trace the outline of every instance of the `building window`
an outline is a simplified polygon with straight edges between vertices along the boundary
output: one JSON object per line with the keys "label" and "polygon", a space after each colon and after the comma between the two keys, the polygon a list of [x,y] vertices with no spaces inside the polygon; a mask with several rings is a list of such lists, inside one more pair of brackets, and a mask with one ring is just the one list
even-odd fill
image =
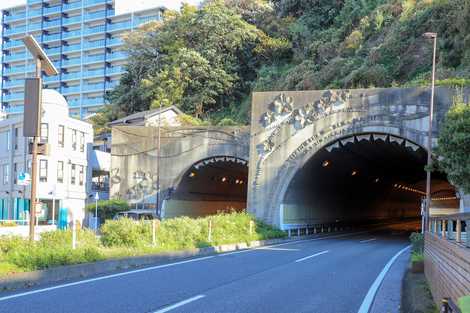
{"label": "building window", "polygon": [[18,177],[17,170],[17,163],[14,163],[13,166],[13,177],[14,183],[16,186],[17,182],[17,175]]}
{"label": "building window", "polygon": [[71,183],[73,186],[76,182],[76,166],[75,164],[71,164]]}
{"label": "building window", "polygon": [[39,177],[40,182],[47,182],[48,166],[48,161],[46,160],[40,160]]}
{"label": "building window", "polygon": [[6,185],[9,183],[9,164],[4,164],[3,167],[3,184]]}
{"label": "building window", "polygon": [[65,139],[64,131],[64,127],[63,125],[59,125],[58,130],[58,143],[59,147],[63,148],[64,146],[64,137]]}
{"label": "building window", "polygon": [[11,134],[10,130],[7,130],[5,134],[7,150],[9,151],[11,148]]}
{"label": "building window", "polygon": [[84,132],[80,132],[79,142],[80,144],[80,152],[84,152],[84,148],[85,144],[84,142],[85,140],[85,136]]}
{"label": "building window", "polygon": [[64,175],[64,162],[62,161],[58,161],[57,168],[57,182],[59,183],[63,183]]}
{"label": "building window", "polygon": [[83,186],[84,180],[84,167],[83,165],[79,165],[79,185],[82,186]]}
{"label": "building window", "polygon": [[47,143],[48,141],[49,132],[49,128],[47,123],[41,123],[40,136],[40,141],[43,143]]}
{"label": "building window", "polygon": [[14,128],[14,149],[16,150],[18,149],[19,135],[19,128]]}
{"label": "building window", "polygon": [[77,132],[76,130],[72,130],[72,148],[75,152],[77,149]]}

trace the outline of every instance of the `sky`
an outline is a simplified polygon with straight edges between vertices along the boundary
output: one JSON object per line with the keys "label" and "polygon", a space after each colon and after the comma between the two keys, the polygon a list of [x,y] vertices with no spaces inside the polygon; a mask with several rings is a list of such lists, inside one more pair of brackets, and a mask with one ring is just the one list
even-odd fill
{"label": "sky", "polygon": [[[171,9],[179,9],[182,2],[190,3],[194,5],[199,3],[201,1],[199,0],[146,0],[116,0],[116,9],[119,10],[119,13],[124,13],[129,12],[133,10],[139,10],[151,7],[160,6],[164,6]],[[2,9],[25,4],[27,0],[0,0],[0,9]]]}

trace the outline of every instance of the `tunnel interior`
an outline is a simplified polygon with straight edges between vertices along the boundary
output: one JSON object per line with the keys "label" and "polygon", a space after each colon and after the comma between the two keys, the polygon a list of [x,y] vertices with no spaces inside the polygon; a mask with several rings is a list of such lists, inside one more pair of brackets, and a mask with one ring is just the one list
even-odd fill
{"label": "tunnel interior", "polygon": [[[390,219],[421,218],[421,199],[425,196],[426,186],[426,177],[425,166],[428,154],[422,147],[398,137],[381,134],[360,134],[362,135],[344,138],[317,152],[297,172],[291,181],[284,196],[282,212],[282,221],[284,225],[312,224],[328,222],[362,222]],[[444,175],[437,173],[432,173],[432,188],[433,200],[431,206],[444,211],[458,207],[458,202],[455,198],[455,190],[447,181]]]}
{"label": "tunnel interior", "polygon": [[238,158],[226,156],[219,156],[202,160],[196,163],[187,170],[182,176],[170,198],[166,202],[164,208],[164,217],[168,218],[180,216],[200,217],[214,214],[221,212],[241,211],[246,209],[248,171],[247,161]]}

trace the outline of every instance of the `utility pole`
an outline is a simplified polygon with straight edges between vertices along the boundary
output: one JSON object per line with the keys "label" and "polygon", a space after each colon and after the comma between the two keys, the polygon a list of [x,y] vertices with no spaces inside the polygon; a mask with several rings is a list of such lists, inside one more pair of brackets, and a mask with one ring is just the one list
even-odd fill
{"label": "utility pole", "polygon": [[158,217],[161,218],[160,203],[160,162],[161,134],[161,121],[162,107],[162,103],[160,100],[159,105],[159,111],[158,128],[158,132],[157,153],[157,184],[156,205],[156,212]]}
{"label": "utility pole", "polygon": [[428,141],[427,146],[427,162],[426,195],[426,201],[425,206],[424,219],[422,227],[423,232],[427,231],[429,218],[431,201],[431,176],[432,154],[432,133],[433,119],[434,105],[435,83],[435,69],[436,61],[437,39],[437,33],[428,32],[423,34],[423,37],[430,39],[433,39],[433,50],[432,71],[431,94],[429,113]]}
{"label": "utility pole", "polygon": [[38,141],[40,134],[40,130],[42,110],[42,87],[41,74],[43,69],[47,75],[57,75],[58,71],[35,39],[32,35],[27,35],[22,39],[26,47],[32,55],[35,61],[36,69],[35,78],[30,78],[25,80],[25,92],[23,130],[23,134],[25,138],[30,137],[33,139],[32,146],[31,179],[31,195],[30,206],[29,237],[32,242],[34,239],[34,228],[36,217],[37,195],[37,167]]}

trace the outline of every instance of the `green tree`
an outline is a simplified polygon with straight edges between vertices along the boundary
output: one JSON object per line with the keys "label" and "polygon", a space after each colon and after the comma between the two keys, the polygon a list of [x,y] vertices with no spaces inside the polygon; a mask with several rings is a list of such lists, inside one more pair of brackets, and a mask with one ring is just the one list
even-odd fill
{"label": "green tree", "polygon": [[460,101],[453,105],[447,114],[442,126],[440,133],[437,152],[439,156],[439,167],[446,173],[449,180],[454,184],[465,191],[466,193],[470,193],[470,105]]}

